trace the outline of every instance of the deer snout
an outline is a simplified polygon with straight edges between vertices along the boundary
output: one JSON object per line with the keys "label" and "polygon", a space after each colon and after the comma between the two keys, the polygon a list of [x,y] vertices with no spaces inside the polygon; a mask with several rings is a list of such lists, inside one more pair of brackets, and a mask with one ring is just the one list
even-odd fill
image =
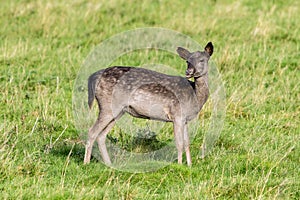
{"label": "deer snout", "polygon": [[187,78],[191,78],[192,77],[194,73],[194,69],[192,68],[188,68],[186,71],[186,76]]}

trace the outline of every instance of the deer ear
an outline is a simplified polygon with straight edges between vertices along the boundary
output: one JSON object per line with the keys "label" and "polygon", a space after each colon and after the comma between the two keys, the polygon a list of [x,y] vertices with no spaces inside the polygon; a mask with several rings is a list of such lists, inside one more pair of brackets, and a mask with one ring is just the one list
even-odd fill
{"label": "deer ear", "polygon": [[179,56],[185,60],[186,60],[190,57],[191,53],[187,50],[185,48],[179,47],[177,49],[177,54],[178,52]]}
{"label": "deer ear", "polygon": [[213,50],[214,48],[212,43],[210,42],[209,42],[204,49],[210,56],[213,54]]}

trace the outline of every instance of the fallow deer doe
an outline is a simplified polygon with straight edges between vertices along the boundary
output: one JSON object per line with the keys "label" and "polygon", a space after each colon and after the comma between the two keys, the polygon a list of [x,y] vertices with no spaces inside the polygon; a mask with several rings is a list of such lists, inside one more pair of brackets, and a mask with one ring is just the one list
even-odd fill
{"label": "fallow deer doe", "polygon": [[[88,80],[88,102],[90,109],[95,98],[97,100],[100,112],[94,125],[89,129],[85,152],[84,163],[89,163],[90,161],[93,144],[97,140],[99,150],[103,160],[107,165],[111,165],[111,161],[105,143],[106,137],[109,132],[116,122],[124,113],[128,113],[134,117],[156,120],[173,123],[176,147],[178,151],[178,163],[182,164],[182,154],[185,149],[188,166],[192,164],[191,156],[189,147],[190,145],[187,127],[187,123],[196,117],[209,97],[208,78],[208,62],[213,52],[213,46],[210,41],[206,46],[203,51],[190,52],[182,47],[177,47],[177,54],[187,62],[186,78],[178,76],[172,76],[141,68],[117,66],[106,68],[92,74]],[[194,77],[194,82],[187,80]]]}

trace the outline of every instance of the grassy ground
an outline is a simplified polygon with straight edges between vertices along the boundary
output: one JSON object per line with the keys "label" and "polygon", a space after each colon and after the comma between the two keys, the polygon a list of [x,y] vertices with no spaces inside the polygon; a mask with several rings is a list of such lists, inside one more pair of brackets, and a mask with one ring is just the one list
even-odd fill
{"label": "grassy ground", "polygon": [[[300,89],[299,85],[300,75],[299,49],[300,39],[300,6],[298,1],[256,1],[245,0],[236,2],[228,0],[212,1],[108,1],[48,1],[0,1],[0,7],[0,147],[0,199],[176,199],[300,199],[300,153],[299,149],[300,129]],[[72,88],[80,66],[90,51],[100,42],[113,35],[130,29],[155,26],[169,28],[186,34],[204,46],[210,40],[215,44],[215,53],[212,58],[218,67],[226,86],[227,100],[227,111],[224,128],[212,154],[203,160],[198,157],[202,139],[195,139],[191,148],[194,163],[191,168],[175,163],[153,173],[132,174],[111,169],[93,159],[90,165],[83,166],[84,147],[73,122],[72,109]],[[200,126],[206,126],[210,110],[208,105],[200,116]],[[123,59],[121,64],[130,64],[140,62]],[[178,58],[177,67],[182,66],[182,61]],[[164,63],[164,58],[159,62]]]}

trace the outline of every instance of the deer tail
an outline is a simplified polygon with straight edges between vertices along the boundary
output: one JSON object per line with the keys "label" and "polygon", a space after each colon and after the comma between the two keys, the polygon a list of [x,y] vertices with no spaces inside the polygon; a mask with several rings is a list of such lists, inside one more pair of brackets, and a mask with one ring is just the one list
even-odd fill
{"label": "deer tail", "polygon": [[88,80],[88,103],[90,110],[92,107],[92,106],[95,96],[95,90],[97,82],[98,82],[99,76],[100,75],[102,74],[102,71],[99,71],[95,73],[90,76]]}

